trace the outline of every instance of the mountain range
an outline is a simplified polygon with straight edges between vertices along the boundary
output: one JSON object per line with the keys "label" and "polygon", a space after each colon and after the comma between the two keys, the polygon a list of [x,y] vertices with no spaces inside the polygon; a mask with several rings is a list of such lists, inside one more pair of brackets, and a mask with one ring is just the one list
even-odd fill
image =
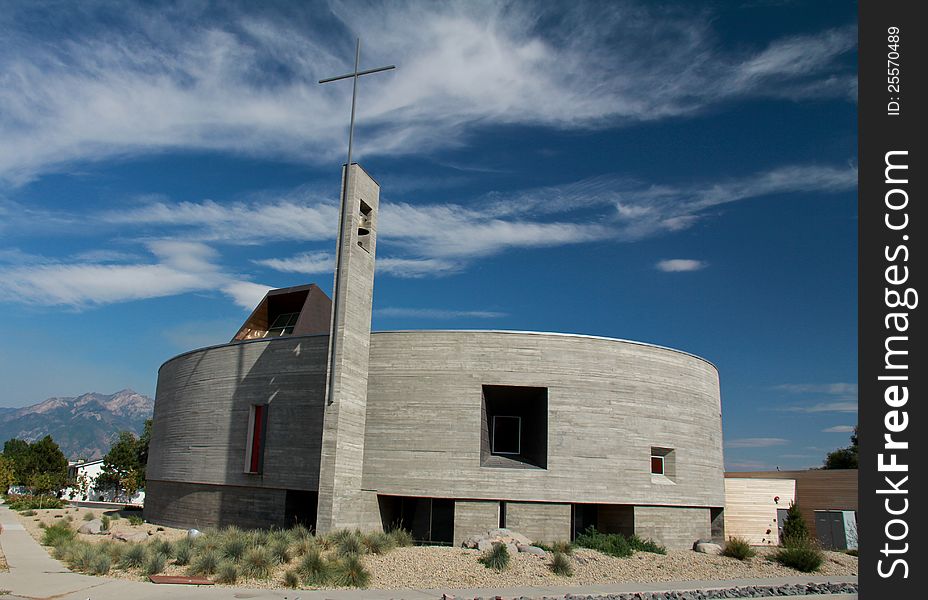
{"label": "mountain range", "polygon": [[137,435],[142,432],[146,420],[152,417],[154,400],[127,388],[110,395],[91,392],[75,397],[53,397],[36,404],[21,408],[0,408],[0,445],[8,439],[19,438],[31,442],[50,434],[66,456],[72,460],[79,458],[92,460],[103,457],[121,430],[133,431]]}

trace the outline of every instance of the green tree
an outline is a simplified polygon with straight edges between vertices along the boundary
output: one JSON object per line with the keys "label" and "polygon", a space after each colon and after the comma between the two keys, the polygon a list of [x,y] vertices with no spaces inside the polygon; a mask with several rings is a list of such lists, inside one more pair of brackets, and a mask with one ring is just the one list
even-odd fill
{"label": "green tree", "polygon": [[810,536],[808,528],[804,519],[802,516],[796,503],[791,503],[787,512],[783,525],[783,533],[780,541],[783,546],[799,545],[808,540]]}
{"label": "green tree", "polygon": [[29,452],[27,484],[34,487],[35,482],[39,482],[42,490],[33,490],[37,493],[47,493],[56,492],[67,484],[68,461],[58,445],[49,434],[45,437],[29,445]]}
{"label": "green tree", "polygon": [[859,464],[858,439],[858,426],[855,426],[853,434],[851,436],[851,446],[839,449],[829,453],[824,462],[823,469],[857,469]]}
{"label": "green tree", "polygon": [[104,457],[102,471],[96,480],[98,485],[111,486],[131,497],[139,487],[140,476],[144,468],[140,461],[140,441],[132,432],[123,431]]}
{"label": "green tree", "polygon": [[139,438],[137,449],[139,469],[139,473],[138,484],[144,489],[146,478],[146,470],[148,459],[153,419],[147,419],[144,424],[143,432]]}
{"label": "green tree", "polygon": [[14,475],[13,485],[26,485],[29,473],[28,469],[28,465],[30,454],[30,444],[23,440],[14,438],[5,442],[3,452],[3,456],[11,462]]}
{"label": "green tree", "polygon": [[15,473],[13,461],[2,454],[0,454],[0,493],[6,493],[10,486],[15,483]]}

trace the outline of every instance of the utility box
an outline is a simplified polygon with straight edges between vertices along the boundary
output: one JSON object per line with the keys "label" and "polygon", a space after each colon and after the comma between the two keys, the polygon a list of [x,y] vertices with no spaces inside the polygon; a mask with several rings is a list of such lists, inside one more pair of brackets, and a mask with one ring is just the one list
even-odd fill
{"label": "utility box", "polygon": [[849,550],[858,548],[858,538],[856,512],[849,510],[815,510],[815,524],[818,541],[824,549],[835,550]]}

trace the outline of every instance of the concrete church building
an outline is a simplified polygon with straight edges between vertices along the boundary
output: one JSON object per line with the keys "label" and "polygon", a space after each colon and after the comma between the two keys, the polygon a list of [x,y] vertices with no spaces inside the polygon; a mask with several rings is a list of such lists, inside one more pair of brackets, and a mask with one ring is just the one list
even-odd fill
{"label": "concrete church building", "polygon": [[586,335],[501,331],[370,331],[380,186],[356,164],[352,164],[343,202],[333,303],[315,284],[270,291],[228,344],[195,350],[168,360],[159,370],[144,514],[153,523],[196,528],[232,524],[247,527],[286,526],[300,521],[323,532],[346,527],[370,530],[403,526],[422,542],[458,544],[468,536],[503,525],[539,541],[568,539],[592,524],[601,531],[635,533],[674,548],[689,547],[697,538],[722,538],[724,491],[719,381],[716,367],[700,357],[654,345]]}

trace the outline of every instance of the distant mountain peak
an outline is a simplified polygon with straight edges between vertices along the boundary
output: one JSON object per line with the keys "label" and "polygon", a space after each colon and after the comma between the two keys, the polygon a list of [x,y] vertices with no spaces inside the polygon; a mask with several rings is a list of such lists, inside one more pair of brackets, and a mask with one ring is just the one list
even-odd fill
{"label": "distant mountain peak", "polygon": [[154,400],[127,387],[112,394],[89,392],[73,397],[53,397],[30,406],[0,412],[0,444],[11,438],[20,438],[31,442],[50,434],[69,458],[81,457],[90,460],[103,457],[120,431],[128,430],[141,434],[145,420],[152,417]]}

